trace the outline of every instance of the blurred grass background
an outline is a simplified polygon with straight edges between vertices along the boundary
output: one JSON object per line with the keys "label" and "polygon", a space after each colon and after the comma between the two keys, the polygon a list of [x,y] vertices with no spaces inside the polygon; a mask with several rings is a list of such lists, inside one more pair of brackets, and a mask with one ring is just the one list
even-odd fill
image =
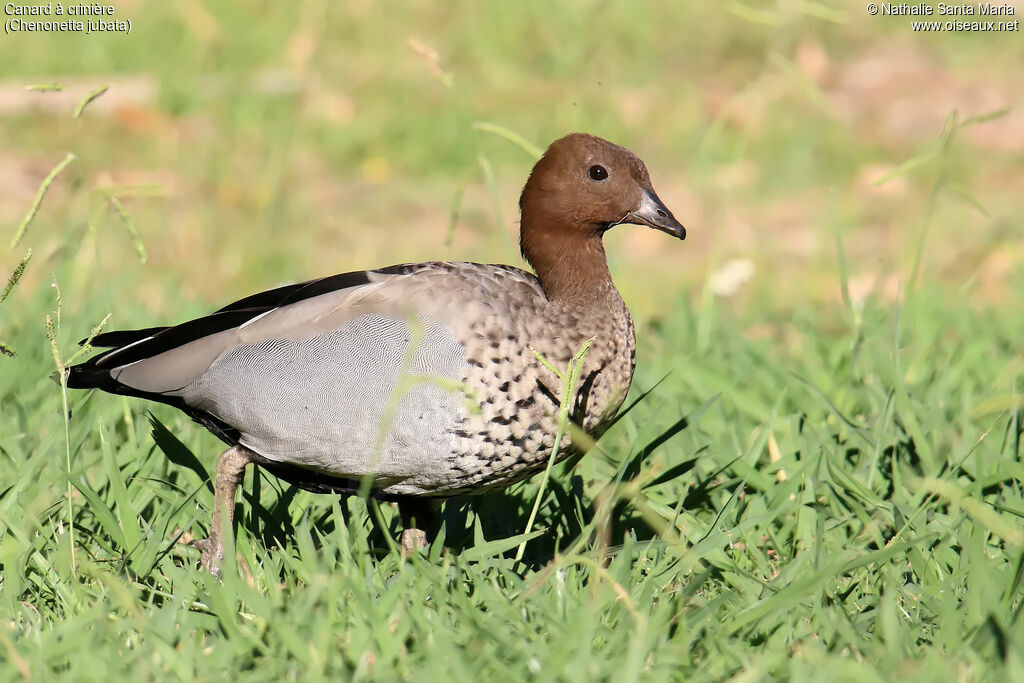
{"label": "blurred grass background", "polygon": [[[869,17],[857,9],[796,2],[698,7],[683,3],[525,3],[507,7],[417,2],[387,12],[371,3],[117,4],[118,16],[133,19],[132,34],[20,34],[0,43],[0,110],[3,114],[0,221],[17,224],[46,172],[70,150],[81,157],[45,207],[49,225],[66,226],[83,216],[81,187],[151,184],[155,197],[124,200],[154,258],[147,268],[130,262],[131,245],[119,237],[116,215],[106,214],[97,246],[124,277],[143,286],[144,304],[158,316],[179,312],[177,300],[219,301],[273,282],[399,261],[446,257],[515,263],[516,199],[532,159],[501,139],[472,131],[474,121],[494,121],[540,146],[569,131],[586,130],[624,144],[648,161],[660,193],[691,230],[682,249],[666,250],[658,235],[620,229],[611,235],[615,272],[643,272],[620,283],[641,316],[656,313],[665,294],[704,281],[708,267],[733,258],[751,258],[760,273],[740,300],[761,307],[808,300],[835,302],[834,255],[834,231],[848,232],[855,295],[877,290],[894,295],[895,281],[909,269],[928,214],[927,272],[938,282],[958,283],[975,275],[982,294],[1005,294],[1010,276],[1004,263],[1019,255],[1018,171],[1024,146],[1024,114],[1012,108],[1020,94],[1022,45],[1015,34],[913,34],[902,19]],[[957,111],[961,120],[1010,108],[1004,116],[961,132],[946,155],[878,186],[874,184],[900,164],[936,150],[947,116]],[[42,226],[32,236],[44,260],[65,244],[63,231]],[[109,83],[112,87],[75,121],[67,114],[88,91]],[[24,84],[54,81],[80,86],[72,93],[25,93]],[[444,246],[451,206],[461,187],[465,190],[451,247]],[[499,213],[484,179],[480,158],[494,167]],[[74,251],[76,259],[97,258],[91,248]],[[950,189],[956,184],[976,198],[972,203]],[[938,175],[946,186],[932,197]]]}
{"label": "blurred grass background", "polygon": [[[0,260],[7,273],[33,248],[24,277],[0,308],[0,338],[20,354],[0,359],[2,580],[0,658],[9,676],[103,678],[105,662],[121,673],[209,678],[240,669],[253,677],[429,675],[576,678],[763,677],[950,680],[1007,676],[1019,662],[1021,352],[1024,236],[1024,46],[1019,33],[912,33],[908,17],[869,17],[859,4],[791,1],[704,3],[586,1],[497,3],[159,2],[123,0],[115,16],[132,20],[131,34],[16,34],[0,39],[0,224],[7,245],[50,171],[70,152],[77,157],[54,181],[24,239]],[[540,147],[569,131],[589,131],[631,148],[648,163],[657,191],[690,232],[682,245],[640,228],[618,227],[607,238],[613,274],[638,322],[640,391],[672,373],[581,466],[582,480],[564,472],[525,564],[514,563],[486,541],[520,533],[534,483],[449,515],[455,558],[402,566],[362,505],[250,483],[239,542],[248,580],[204,581],[174,539],[205,518],[210,501],[200,479],[169,464],[164,454],[192,452],[210,469],[219,444],[169,411],[153,410],[186,445],[153,447],[142,402],[73,394],[69,443],[79,556],[70,561],[64,434],[44,320],[63,292],[57,339],[63,355],[109,312],[111,329],[182,320],[279,282],[407,261],[454,259],[518,264],[516,200],[533,160],[522,148],[474,126],[493,122]],[[658,484],[641,501],[633,488],[611,515],[616,562],[602,575],[602,543],[574,549],[588,562],[559,566],[555,554],[604,523],[595,496],[617,472],[639,477],[640,462]],[[643,447],[719,393],[700,421],[650,455]],[[71,115],[88,94],[109,85],[76,119]],[[127,229],[131,224],[149,256],[144,263]],[[52,82],[66,87],[58,93],[25,89]]]}

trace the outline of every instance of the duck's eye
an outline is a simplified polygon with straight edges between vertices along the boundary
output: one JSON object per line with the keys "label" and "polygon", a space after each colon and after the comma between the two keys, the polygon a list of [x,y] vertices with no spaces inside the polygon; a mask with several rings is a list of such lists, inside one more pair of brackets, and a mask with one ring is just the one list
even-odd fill
{"label": "duck's eye", "polygon": [[591,179],[595,181],[602,181],[608,178],[608,172],[602,165],[594,165],[589,168],[588,174]]}

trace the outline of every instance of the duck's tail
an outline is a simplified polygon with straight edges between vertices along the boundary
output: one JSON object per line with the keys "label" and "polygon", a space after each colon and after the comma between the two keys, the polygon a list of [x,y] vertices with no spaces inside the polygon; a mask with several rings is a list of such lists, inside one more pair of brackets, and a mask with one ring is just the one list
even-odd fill
{"label": "duck's tail", "polygon": [[99,388],[114,393],[120,393],[112,386],[117,384],[102,361],[109,356],[122,351],[129,347],[147,340],[168,327],[153,327],[144,329],[115,331],[99,334],[91,340],[85,339],[79,341],[79,345],[89,344],[94,347],[111,349],[83,363],[67,368],[67,387],[77,389]]}

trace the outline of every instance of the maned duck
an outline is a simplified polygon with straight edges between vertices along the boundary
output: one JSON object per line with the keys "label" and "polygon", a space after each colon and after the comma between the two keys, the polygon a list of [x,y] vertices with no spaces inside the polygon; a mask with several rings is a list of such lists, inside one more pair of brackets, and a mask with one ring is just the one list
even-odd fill
{"label": "maned duck", "polygon": [[[553,142],[532,170],[521,195],[521,251],[537,276],[513,266],[431,261],[342,274],[269,290],[237,301],[208,316],[173,326],[100,334],[91,343],[111,349],[69,370],[68,385],[145,398],[175,406],[230,445],[217,462],[213,516],[208,538],[197,541],[203,566],[217,575],[224,550],[222,534],[231,532],[235,493],[247,464],[253,462],[295,486],[316,492],[356,493],[364,480],[375,497],[398,501],[405,526],[402,539],[404,549],[423,547],[424,500],[479,493],[508,486],[544,468],[556,438],[562,382],[537,356],[563,369],[585,341],[592,338],[570,411],[571,420],[594,437],[609,425],[629,389],[635,365],[635,340],[632,319],[610,276],[601,236],[620,223],[644,224],[683,239],[686,231],[654,193],[645,164],[629,150],[588,134],[572,134]],[[561,458],[574,452],[568,435],[560,447]]]}

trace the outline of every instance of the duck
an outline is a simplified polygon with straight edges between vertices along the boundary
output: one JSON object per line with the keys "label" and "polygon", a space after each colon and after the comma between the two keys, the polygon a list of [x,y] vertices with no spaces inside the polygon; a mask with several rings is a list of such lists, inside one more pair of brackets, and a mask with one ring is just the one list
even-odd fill
{"label": "duck", "polygon": [[84,342],[107,350],[67,370],[67,386],[136,397],[174,406],[226,443],[215,469],[213,514],[207,537],[193,541],[205,569],[218,576],[227,541],[231,544],[235,496],[250,463],[299,488],[319,493],[362,494],[397,503],[403,524],[402,551],[419,551],[429,544],[425,529],[440,500],[506,488],[545,468],[559,437],[559,461],[583,448],[571,434],[558,429],[566,375],[560,372],[588,343],[567,408],[570,421],[595,439],[611,424],[630,387],[636,364],[634,324],[609,270],[602,236],[620,223],[647,226],[684,240],[686,231],[656,194],[644,162],[628,149],[592,135],[575,132],[552,142],[531,170],[520,197],[520,252],[534,272],[507,265],[434,261],[343,273],[271,289],[235,301],[207,316],[174,325],[103,333]]}

